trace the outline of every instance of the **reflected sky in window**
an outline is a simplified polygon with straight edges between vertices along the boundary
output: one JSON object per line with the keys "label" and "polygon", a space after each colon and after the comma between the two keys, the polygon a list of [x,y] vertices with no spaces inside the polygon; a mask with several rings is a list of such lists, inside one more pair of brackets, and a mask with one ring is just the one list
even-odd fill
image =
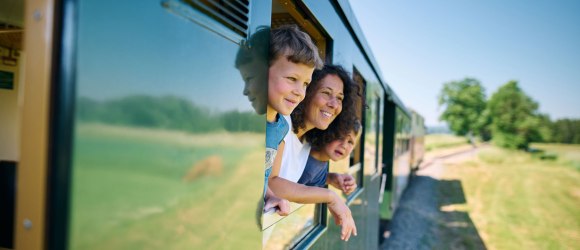
{"label": "reflected sky in window", "polygon": [[96,100],[105,100],[132,95],[142,95],[161,96],[170,95],[182,97],[217,111],[237,110],[244,111],[254,110],[243,93],[244,84],[239,72],[234,66],[235,56],[239,46],[205,29],[198,25],[163,8],[160,1],[108,1],[80,1],[80,9],[78,47],[77,91],[79,96],[89,97]]}

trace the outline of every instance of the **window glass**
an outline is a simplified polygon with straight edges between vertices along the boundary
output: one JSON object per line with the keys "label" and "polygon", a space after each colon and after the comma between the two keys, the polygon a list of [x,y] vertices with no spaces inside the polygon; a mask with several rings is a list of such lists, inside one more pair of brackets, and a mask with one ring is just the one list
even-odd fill
{"label": "window glass", "polygon": [[410,165],[410,151],[408,150],[409,142],[408,124],[410,124],[410,119],[402,109],[398,108],[396,110],[396,138],[395,145],[397,153],[395,156],[393,163],[393,179],[394,197],[393,201],[398,201],[404,190],[408,182],[408,178],[411,170]]}
{"label": "window glass", "polygon": [[295,245],[310,231],[317,225],[320,223],[318,216],[321,205],[313,204],[309,204],[303,205],[293,204],[292,207],[293,212],[289,215],[284,217],[279,216],[275,213],[264,214],[263,247],[263,249],[289,249]]}
{"label": "window glass", "polygon": [[[79,2],[78,22],[76,112],[73,143],[74,147],[69,247],[73,249],[259,249],[261,233],[256,212],[262,193],[264,169],[264,117],[256,113],[261,105],[249,102],[243,78],[235,65],[236,55],[242,47],[164,7],[160,1],[124,1],[101,0]],[[266,79],[267,66],[256,66],[252,79]]]}

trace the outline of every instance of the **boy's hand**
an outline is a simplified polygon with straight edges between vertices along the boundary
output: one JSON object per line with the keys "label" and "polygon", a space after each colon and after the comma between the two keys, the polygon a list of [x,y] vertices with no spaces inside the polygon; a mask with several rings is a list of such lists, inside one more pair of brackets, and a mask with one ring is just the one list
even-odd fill
{"label": "boy's hand", "polygon": [[266,197],[266,199],[264,207],[264,211],[268,211],[269,209],[276,208],[276,212],[281,216],[287,216],[290,212],[290,204],[288,200],[282,199],[275,196],[269,196],[271,197]]}
{"label": "boy's hand", "polygon": [[347,174],[330,173],[329,175],[330,179],[330,184],[336,188],[341,190],[347,195],[348,195],[354,191],[357,187],[357,185],[353,177]]}
{"label": "boy's hand", "polygon": [[350,209],[346,205],[337,195],[334,195],[333,201],[328,204],[328,208],[332,215],[335,221],[336,225],[340,225],[342,229],[341,230],[341,240],[348,241],[352,233],[355,237],[357,235],[357,231],[355,223],[352,217]]}

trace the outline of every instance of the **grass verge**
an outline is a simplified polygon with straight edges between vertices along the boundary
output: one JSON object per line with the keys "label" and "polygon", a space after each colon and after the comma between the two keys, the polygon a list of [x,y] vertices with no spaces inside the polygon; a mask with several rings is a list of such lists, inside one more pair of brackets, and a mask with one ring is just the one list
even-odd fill
{"label": "grass verge", "polygon": [[[488,147],[481,150],[477,158],[466,162],[446,164],[446,169],[443,175],[443,181],[456,181],[460,183],[459,187],[464,192],[458,192],[465,196],[466,204],[451,204],[447,209],[468,213],[485,245],[488,249],[575,249],[580,239],[580,172],[570,167],[570,160],[546,161],[532,157],[529,153],[507,150],[494,147]],[[578,156],[580,152],[580,147],[565,147],[565,151],[559,145],[541,145],[547,149],[557,148],[566,155]],[[562,156],[557,159],[570,159],[570,156]]]}

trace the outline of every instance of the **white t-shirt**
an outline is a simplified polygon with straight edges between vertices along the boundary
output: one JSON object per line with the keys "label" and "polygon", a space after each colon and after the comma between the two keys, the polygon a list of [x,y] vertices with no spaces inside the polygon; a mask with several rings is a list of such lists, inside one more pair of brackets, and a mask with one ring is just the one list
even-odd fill
{"label": "white t-shirt", "polygon": [[311,145],[306,142],[302,143],[298,138],[296,134],[293,132],[292,123],[290,116],[282,116],[288,121],[289,127],[289,131],[284,138],[285,143],[281,166],[279,176],[287,180],[297,183],[301,176],[305,168],[306,163],[311,149]]}

